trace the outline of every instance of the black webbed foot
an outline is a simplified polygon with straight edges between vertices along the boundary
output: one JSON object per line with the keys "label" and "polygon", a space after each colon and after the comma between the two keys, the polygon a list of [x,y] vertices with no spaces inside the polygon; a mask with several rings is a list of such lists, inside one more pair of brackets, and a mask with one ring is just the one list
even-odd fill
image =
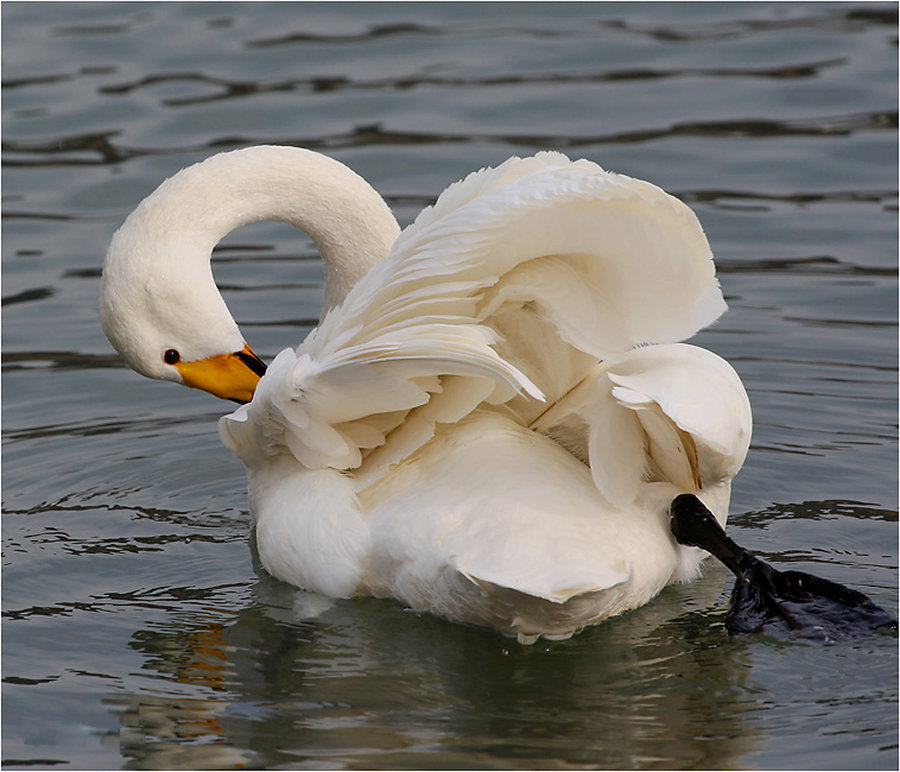
{"label": "black webbed foot", "polygon": [[726,627],[731,634],[762,632],[781,633],[829,642],[868,635],[879,629],[896,629],[897,621],[862,593],[822,578],[799,571],[778,571],[732,541],[709,511],[695,495],[683,494],[674,499],[670,508],[672,532],[679,543],[704,549],[725,564],[737,576],[731,597],[731,606],[725,621]]}

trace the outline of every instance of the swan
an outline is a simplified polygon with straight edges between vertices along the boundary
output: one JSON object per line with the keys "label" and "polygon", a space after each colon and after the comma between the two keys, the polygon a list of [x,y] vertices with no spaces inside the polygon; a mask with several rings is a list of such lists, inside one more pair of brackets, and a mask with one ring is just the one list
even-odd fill
{"label": "swan", "polygon": [[[566,638],[586,627],[646,603],[668,584],[697,578],[705,551],[677,543],[669,527],[669,506],[678,495],[693,494],[724,525],[732,481],[747,455],[752,425],[749,401],[739,377],[723,358],[683,341],[716,320],[726,309],[708,242],[692,209],[653,185],[553,151],[509,160],[452,184],[402,232],[383,198],[357,174],[328,156],[296,147],[258,146],[215,155],[168,178],[129,215],[110,241],[102,276],[99,313],[105,334],[127,364],[145,376],[181,383],[241,404],[217,424],[222,442],[245,464],[259,556],[268,573],[299,588],[337,598],[365,595],[397,599],[412,609],[514,635],[522,642]],[[214,282],[209,262],[213,246],[233,228],[262,219],[285,221],[309,234],[325,265],[325,298],[320,322],[297,348],[284,348],[267,367],[244,340]]]}

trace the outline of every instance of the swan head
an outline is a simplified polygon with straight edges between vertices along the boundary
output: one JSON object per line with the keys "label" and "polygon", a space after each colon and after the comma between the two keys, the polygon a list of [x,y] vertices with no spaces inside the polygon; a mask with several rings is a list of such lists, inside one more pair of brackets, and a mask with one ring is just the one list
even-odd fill
{"label": "swan head", "polygon": [[148,377],[178,382],[239,402],[249,402],[265,366],[245,343],[215,284],[210,265],[211,252],[220,239],[236,227],[260,220],[279,220],[304,230],[318,246],[326,269],[325,310],[339,305],[348,291],[370,267],[386,257],[400,229],[384,200],[360,177],[340,163],[315,152],[296,147],[258,146],[218,154],[176,173],[142,201],[113,236],[104,263],[99,312],[103,329],[113,346],[133,369]]}
{"label": "swan head", "polygon": [[247,345],[216,287],[210,267],[210,256],[215,240],[205,239],[199,229],[181,221],[178,213],[160,205],[163,186],[139,205],[113,236],[104,263],[99,306],[101,324],[107,337],[120,355],[132,369],[147,377],[175,382],[207,391],[218,397],[244,403],[252,398],[257,383],[265,371],[265,365]]}

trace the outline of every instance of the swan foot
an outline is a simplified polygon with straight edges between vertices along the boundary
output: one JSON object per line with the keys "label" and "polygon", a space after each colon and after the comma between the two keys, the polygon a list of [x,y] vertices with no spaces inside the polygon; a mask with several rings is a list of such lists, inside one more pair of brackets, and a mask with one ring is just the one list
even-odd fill
{"label": "swan foot", "polygon": [[897,630],[897,620],[862,593],[831,581],[799,571],[778,571],[738,545],[728,537],[715,518],[696,496],[684,493],[674,499],[670,508],[672,533],[680,544],[702,548],[724,563],[736,577],[725,625],[731,635],[762,632],[792,636],[829,643],[868,635],[878,630]]}

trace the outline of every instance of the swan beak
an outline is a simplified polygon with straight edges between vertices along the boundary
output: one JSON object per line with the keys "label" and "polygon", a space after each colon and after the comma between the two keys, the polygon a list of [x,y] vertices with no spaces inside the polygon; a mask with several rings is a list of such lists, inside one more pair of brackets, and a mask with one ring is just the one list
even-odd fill
{"label": "swan beak", "polygon": [[209,357],[201,360],[180,362],[175,365],[187,386],[204,390],[218,397],[243,404],[251,400],[258,382],[266,370],[266,365],[246,344],[241,351]]}

